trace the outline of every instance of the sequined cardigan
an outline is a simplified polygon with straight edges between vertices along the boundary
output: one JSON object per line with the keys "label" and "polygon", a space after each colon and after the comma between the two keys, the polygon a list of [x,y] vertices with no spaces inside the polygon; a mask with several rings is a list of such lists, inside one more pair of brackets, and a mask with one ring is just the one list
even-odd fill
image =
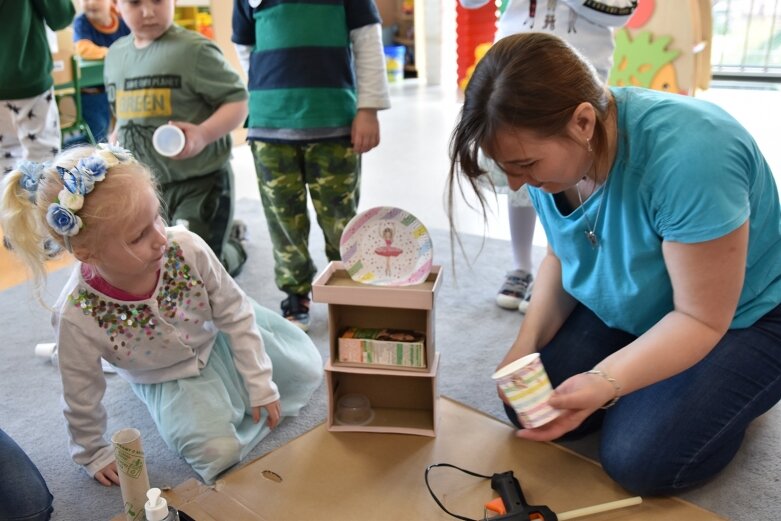
{"label": "sequined cardigan", "polygon": [[243,379],[253,406],[265,405],[279,399],[279,393],[272,379],[271,362],[264,349],[251,302],[225,270],[212,251],[201,238],[181,227],[168,228],[169,245],[155,292],[146,300],[129,302],[113,299],[94,289],[83,280],[80,264],[76,266],[54,307],[53,322],[57,339],[59,366],[63,387],[64,412],[71,440],[71,455],[91,476],[113,460],[113,451],[105,438],[106,412],[101,402],[106,386],[100,358],[112,364],[120,375],[129,382],[151,384],[199,375],[208,360],[218,331],[227,335],[237,369]]}

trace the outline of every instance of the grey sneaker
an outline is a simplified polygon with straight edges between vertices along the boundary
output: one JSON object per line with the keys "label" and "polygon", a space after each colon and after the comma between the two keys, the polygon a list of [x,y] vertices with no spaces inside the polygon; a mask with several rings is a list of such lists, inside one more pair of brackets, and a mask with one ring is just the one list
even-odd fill
{"label": "grey sneaker", "polygon": [[532,274],[524,270],[517,269],[507,273],[505,281],[496,297],[496,301],[497,305],[505,309],[514,310],[519,309],[519,306],[526,296],[533,280]]}

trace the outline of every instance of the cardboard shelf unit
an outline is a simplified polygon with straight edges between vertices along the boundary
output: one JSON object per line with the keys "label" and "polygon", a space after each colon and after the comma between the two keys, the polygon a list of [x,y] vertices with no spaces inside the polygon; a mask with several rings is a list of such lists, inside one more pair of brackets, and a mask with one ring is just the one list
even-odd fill
{"label": "cardboard shelf unit", "polygon": [[[420,284],[409,286],[374,286],[353,281],[340,261],[330,262],[313,283],[313,301],[328,303],[329,350],[330,356],[325,368],[328,387],[328,429],[335,431],[389,432],[436,436],[436,406],[438,393],[437,382],[439,355],[436,351],[434,321],[435,297],[441,282],[441,266],[434,266],[426,280]],[[425,332],[425,368],[390,365],[365,364],[354,362],[340,362],[338,358],[338,336],[346,327],[403,329]],[[335,409],[338,398],[349,393],[359,393],[368,396],[375,414],[372,421],[366,425],[339,425],[335,418]]]}

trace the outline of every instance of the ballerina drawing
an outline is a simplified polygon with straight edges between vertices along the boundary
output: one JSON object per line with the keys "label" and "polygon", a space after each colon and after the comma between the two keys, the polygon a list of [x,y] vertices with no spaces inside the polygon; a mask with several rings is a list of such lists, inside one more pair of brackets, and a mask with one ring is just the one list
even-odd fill
{"label": "ballerina drawing", "polygon": [[390,223],[386,223],[383,225],[378,226],[381,238],[382,238],[386,244],[375,249],[375,253],[385,258],[385,276],[391,276],[391,258],[399,256],[403,251],[402,249],[392,246],[395,234],[394,226]]}

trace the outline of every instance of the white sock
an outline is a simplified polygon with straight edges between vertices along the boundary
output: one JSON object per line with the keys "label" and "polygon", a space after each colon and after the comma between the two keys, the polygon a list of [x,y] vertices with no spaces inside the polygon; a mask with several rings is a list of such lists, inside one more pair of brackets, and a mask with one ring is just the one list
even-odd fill
{"label": "white sock", "polygon": [[514,264],[513,269],[521,269],[531,273],[533,269],[532,255],[533,245],[533,238],[536,222],[536,213],[533,207],[528,206],[515,206],[508,202],[509,223],[511,238],[511,246]]}

